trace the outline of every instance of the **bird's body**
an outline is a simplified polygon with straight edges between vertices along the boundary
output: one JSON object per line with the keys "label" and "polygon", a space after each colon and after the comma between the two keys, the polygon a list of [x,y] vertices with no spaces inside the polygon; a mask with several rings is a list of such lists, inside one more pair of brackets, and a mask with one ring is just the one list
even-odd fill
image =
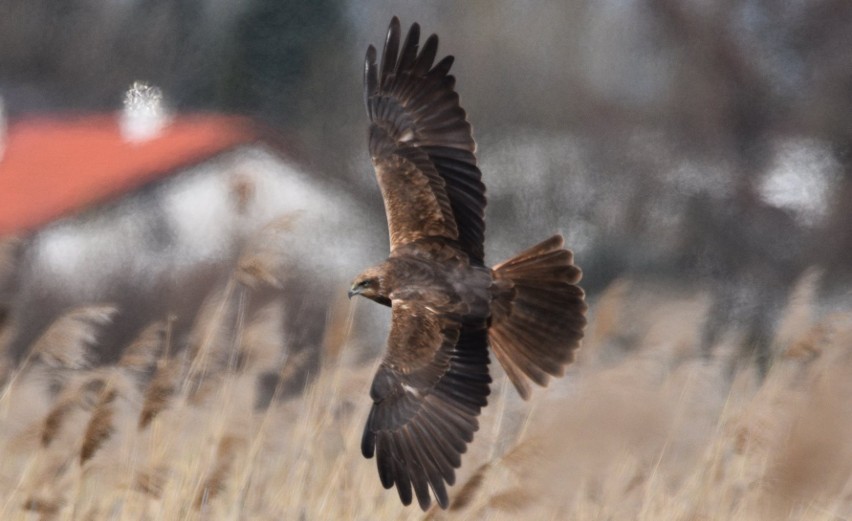
{"label": "bird's body", "polygon": [[430,488],[442,508],[448,507],[447,483],[452,486],[461,458],[479,425],[477,418],[490,392],[489,347],[522,397],[530,397],[529,381],[545,386],[551,376],[561,376],[579,344],[585,322],[584,292],[576,285],[582,275],[558,234],[490,269],[484,265],[484,227],[485,190],[476,161],[472,132],[454,89],[455,79],[448,73],[453,60],[451,55],[434,64],[438,38],[433,34],[419,47],[419,26],[414,23],[401,46],[399,21],[392,19],[380,66],[376,64],[376,50],[369,46],[365,67],[365,99],[370,120],[369,149],[387,214],[392,252],[386,261],[359,274],[350,290],[350,296],[360,295],[392,308],[392,322],[387,351],[369,391],[373,401],[361,445],[365,457],[376,456],[381,482],[387,489],[395,485],[404,504],[409,504],[415,494],[423,510],[431,504]]}
{"label": "bird's body", "polygon": [[494,292],[492,270],[482,266],[472,266],[464,255],[459,255],[457,250],[442,248],[438,244],[425,255],[421,252],[423,245],[417,245],[418,249],[406,248],[390,257],[377,268],[386,275],[384,283],[376,301],[388,306],[393,299],[402,300],[421,299],[433,309],[454,313],[460,313],[473,319],[487,320],[491,312],[490,307]]}

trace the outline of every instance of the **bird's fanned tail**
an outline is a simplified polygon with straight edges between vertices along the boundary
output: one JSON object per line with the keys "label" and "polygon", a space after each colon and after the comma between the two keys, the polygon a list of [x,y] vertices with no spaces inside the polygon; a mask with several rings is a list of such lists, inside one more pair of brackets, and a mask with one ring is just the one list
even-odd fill
{"label": "bird's fanned tail", "polygon": [[545,387],[551,376],[562,376],[566,365],[572,361],[583,334],[583,329],[586,323],[584,293],[576,283],[581,279],[581,270],[573,264],[573,253],[563,248],[563,236],[555,235],[493,268],[496,286],[500,289],[494,300],[492,323],[489,332],[489,340],[496,357],[521,396],[527,400],[530,395],[530,380]]}

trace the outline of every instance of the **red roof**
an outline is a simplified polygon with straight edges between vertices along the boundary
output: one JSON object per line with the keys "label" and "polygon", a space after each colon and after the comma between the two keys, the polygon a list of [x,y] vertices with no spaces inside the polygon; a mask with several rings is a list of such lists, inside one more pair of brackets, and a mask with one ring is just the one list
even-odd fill
{"label": "red roof", "polygon": [[219,115],[190,115],[178,116],[156,136],[146,141],[134,142],[122,138],[116,114],[61,119],[41,117],[16,121],[9,125],[5,147],[0,156],[0,236],[31,231],[59,218],[128,192],[232,148],[254,141],[256,136],[251,125],[243,118]]}

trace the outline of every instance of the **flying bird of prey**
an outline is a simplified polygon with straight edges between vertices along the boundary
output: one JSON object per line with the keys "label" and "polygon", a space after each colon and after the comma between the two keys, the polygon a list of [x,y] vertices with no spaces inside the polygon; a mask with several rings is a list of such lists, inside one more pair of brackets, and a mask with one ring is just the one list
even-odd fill
{"label": "flying bird of prey", "polygon": [[380,64],[373,46],[368,47],[365,65],[365,99],[369,120],[369,150],[385,206],[390,236],[390,256],[381,264],[363,271],[354,281],[348,296],[360,295],[392,308],[392,322],[386,354],[371,385],[372,406],[363,435],[361,449],[366,458],[376,457],[380,481],[386,489],[395,485],[403,504],[410,505],[414,493],[423,511],[431,506],[430,488],[442,509],[449,505],[446,484],[453,485],[462,454],[478,429],[477,419],[489,396],[489,346],[523,399],[530,396],[530,381],[545,387],[550,377],[562,375],[583,335],[586,308],[583,290],[576,285],[582,275],[558,234],[490,269],[484,264],[484,209],[486,202],[471,129],[454,88],[455,78],[448,74],[454,58],[450,55],[435,63],[438,39],[434,34],[419,45],[420,27],[414,23],[402,43],[399,20],[392,18]]}

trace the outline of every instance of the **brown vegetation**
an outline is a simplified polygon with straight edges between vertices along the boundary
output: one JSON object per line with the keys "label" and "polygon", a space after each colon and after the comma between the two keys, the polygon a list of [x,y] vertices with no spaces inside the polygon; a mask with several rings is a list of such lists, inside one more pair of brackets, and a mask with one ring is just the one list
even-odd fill
{"label": "brown vegetation", "polygon": [[[752,365],[737,365],[737,335],[728,336],[709,358],[698,353],[697,344],[709,300],[706,295],[686,297],[622,280],[603,293],[594,309],[584,352],[568,375],[524,404],[499,373],[477,437],[465,458],[449,511],[431,510],[428,519],[506,519],[515,518],[739,520],[762,519],[842,519],[852,514],[851,387],[847,376],[852,368],[852,314],[836,312],[817,319],[810,299],[817,276],[806,274],[793,294],[775,342],[776,361],[761,384]],[[114,310],[103,306],[75,310],[58,319],[37,342],[31,358],[15,371],[2,392],[0,433],[0,515],[4,519],[132,519],[219,518],[396,519],[419,514],[400,505],[395,493],[383,490],[372,466],[357,450],[369,398],[367,391],[374,367],[355,363],[347,353],[359,349],[349,333],[355,315],[338,305],[330,315],[319,372],[302,394],[256,409],[259,376],[276,370],[283,386],[295,370],[308,371],[303,354],[287,357],[286,337],[278,333],[285,308],[275,301],[246,314],[253,290],[230,282],[205,302],[185,351],[172,350],[167,319],[146,327],[114,366],[92,367],[84,354]]]}

